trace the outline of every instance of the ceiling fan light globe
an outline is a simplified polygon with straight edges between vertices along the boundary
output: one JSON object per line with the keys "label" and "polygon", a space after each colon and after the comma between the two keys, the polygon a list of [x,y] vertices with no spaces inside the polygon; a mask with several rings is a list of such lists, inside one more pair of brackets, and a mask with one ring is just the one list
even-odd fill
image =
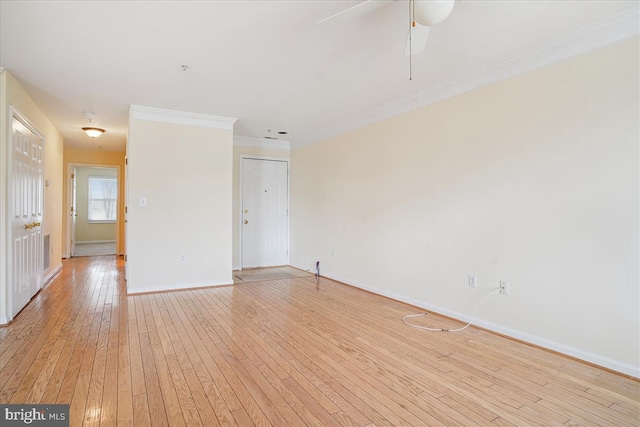
{"label": "ceiling fan light globe", "polygon": [[415,20],[420,24],[426,26],[432,26],[442,22],[450,15],[455,4],[455,0],[414,0],[415,4]]}

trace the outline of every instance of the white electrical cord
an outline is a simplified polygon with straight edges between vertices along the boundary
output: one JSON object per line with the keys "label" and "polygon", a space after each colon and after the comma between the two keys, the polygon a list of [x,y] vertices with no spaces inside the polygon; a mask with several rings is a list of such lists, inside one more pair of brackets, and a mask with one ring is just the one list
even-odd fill
{"label": "white electrical cord", "polygon": [[444,332],[458,332],[463,330],[470,326],[476,319],[479,312],[483,304],[494,294],[500,291],[502,288],[498,288],[486,296],[479,304],[473,316],[472,320],[463,327],[456,329],[431,328],[417,325],[407,322],[406,319],[409,318],[423,316],[427,316],[427,313],[423,313],[404,316],[402,319],[405,324],[412,327],[420,329],[429,331]]}

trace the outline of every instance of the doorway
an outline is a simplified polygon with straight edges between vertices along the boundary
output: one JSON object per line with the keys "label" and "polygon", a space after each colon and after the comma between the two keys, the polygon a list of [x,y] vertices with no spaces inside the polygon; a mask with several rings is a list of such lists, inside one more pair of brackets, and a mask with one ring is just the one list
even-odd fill
{"label": "doorway", "polygon": [[250,156],[241,156],[240,213],[240,227],[241,239],[240,256],[242,269],[288,265],[289,259],[289,160],[285,159]]}
{"label": "doorway", "polygon": [[10,257],[7,262],[10,291],[8,305],[9,320],[12,320],[41,288],[43,276],[44,240],[43,234],[44,210],[44,157],[45,139],[27,119],[11,106],[11,126],[9,159],[9,223],[8,236]]}
{"label": "doorway", "polygon": [[69,164],[69,201],[68,238],[69,257],[88,256],[116,255],[118,251],[119,229],[118,231],[119,166],[114,166]]}

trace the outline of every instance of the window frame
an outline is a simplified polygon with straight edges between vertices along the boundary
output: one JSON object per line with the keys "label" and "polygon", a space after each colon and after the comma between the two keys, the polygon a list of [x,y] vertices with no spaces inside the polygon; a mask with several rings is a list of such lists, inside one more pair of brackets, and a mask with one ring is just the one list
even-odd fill
{"label": "window frame", "polygon": [[[118,176],[89,175],[87,179],[87,222],[90,224],[112,224],[117,222],[118,214],[118,194],[119,190],[118,185]],[[114,181],[115,185],[115,196],[111,199],[97,199],[92,198],[92,180],[107,180]],[[91,219],[92,203],[94,201],[112,200],[115,204],[115,208],[113,213],[114,219]]]}

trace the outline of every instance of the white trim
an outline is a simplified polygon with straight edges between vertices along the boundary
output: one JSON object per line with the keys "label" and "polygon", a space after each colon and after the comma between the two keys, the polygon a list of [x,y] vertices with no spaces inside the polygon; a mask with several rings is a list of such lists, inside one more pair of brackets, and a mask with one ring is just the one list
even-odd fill
{"label": "white trim", "polygon": [[[476,319],[474,325],[478,326],[497,333],[567,355],[581,360],[590,363],[628,375],[636,378],[640,378],[640,367],[621,362],[577,348],[553,341],[500,325],[486,321]],[[472,320],[472,316],[436,306],[422,301],[406,297],[402,295],[382,290],[377,288],[347,280],[332,275],[322,274],[322,276],[336,281],[405,303],[436,313],[459,320],[466,323]],[[302,266],[290,265],[293,267],[305,270]]]}
{"label": "white trim", "polygon": [[4,112],[3,117],[0,117],[0,123],[5,123],[4,135],[0,135],[0,324],[4,325],[9,322],[7,313],[10,311],[9,300],[10,287],[9,256],[11,246],[8,231],[11,227],[9,225],[9,205],[10,201],[9,190],[9,170],[10,165],[9,161],[11,141],[10,136],[10,111],[4,111],[6,99],[4,95],[6,92],[6,75],[3,75],[4,69],[0,74],[0,103],[0,111]]}
{"label": "white trim", "polygon": [[62,268],[62,264],[60,263],[49,272],[43,279],[43,283],[42,287],[44,288],[51,281],[61,272]]}
{"label": "white trim", "polygon": [[283,140],[276,140],[264,138],[259,138],[236,135],[234,135],[233,140],[234,147],[235,146],[253,147],[262,148],[276,149],[281,150],[290,151],[290,142]]}
{"label": "white trim", "polygon": [[131,117],[138,120],[143,120],[177,124],[229,130],[233,130],[234,123],[239,119],[234,118],[187,112],[149,107],[134,105],[130,105]]}
{"label": "white trim", "polygon": [[[72,199],[71,172],[72,168],[96,168],[117,169],[116,173],[118,189],[118,205],[116,221],[116,252],[118,252],[120,245],[120,222],[122,218],[120,214],[121,210],[120,201],[122,196],[123,206],[126,206],[126,201],[120,193],[121,181],[120,183],[121,173],[121,166],[113,164],[102,164],[80,163],[71,162],[64,165],[66,172],[67,197],[64,214],[67,222],[65,241],[65,250],[61,257],[67,259],[71,258],[71,233],[72,221],[70,213],[70,208]],[[108,243],[112,241],[104,241]]]}
{"label": "white trim", "polygon": [[10,287],[9,282],[8,261],[8,252],[10,248],[10,240],[7,231],[9,228],[9,214],[8,210],[9,202],[9,163],[7,159],[9,155],[10,139],[10,129],[8,125],[10,122],[10,111],[5,111],[6,105],[6,89],[7,79],[3,68],[0,72],[0,110],[3,114],[0,118],[0,129],[2,129],[2,124],[5,124],[4,134],[0,136],[0,324],[4,325],[8,323],[8,318],[6,315],[9,309],[8,296]]}
{"label": "white trim", "polygon": [[243,270],[243,229],[242,225],[244,208],[243,205],[243,160],[249,159],[286,162],[287,166],[287,238],[287,257],[286,262],[289,263],[290,257],[290,187],[290,159],[278,157],[264,156],[245,154],[240,154],[239,181],[239,192],[238,233],[239,239],[238,246],[239,266],[237,266],[237,270]]}
{"label": "white trim", "polygon": [[140,294],[162,292],[179,291],[185,289],[192,289],[213,287],[224,286],[229,286],[234,285],[232,276],[230,282],[225,281],[223,282],[209,282],[190,284],[169,284],[167,288],[161,287],[144,287],[140,288],[136,287],[136,292],[127,292],[128,296]]}
{"label": "white trim", "polygon": [[638,23],[640,17],[638,8],[634,8],[605,19],[593,25],[581,28],[569,34],[531,47],[519,53],[450,79],[426,90],[391,102],[378,108],[355,115],[328,126],[324,126],[310,136],[292,142],[291,147],[295,148],[335,136],[348,131],[453,97],[533,70],[634,37],[640,34]]}
{"label": "white trim", "polygon": [[95,240],[93,241],[76,241],[76,244],[91,244],[110,243],[116,243],[116,240]]}

